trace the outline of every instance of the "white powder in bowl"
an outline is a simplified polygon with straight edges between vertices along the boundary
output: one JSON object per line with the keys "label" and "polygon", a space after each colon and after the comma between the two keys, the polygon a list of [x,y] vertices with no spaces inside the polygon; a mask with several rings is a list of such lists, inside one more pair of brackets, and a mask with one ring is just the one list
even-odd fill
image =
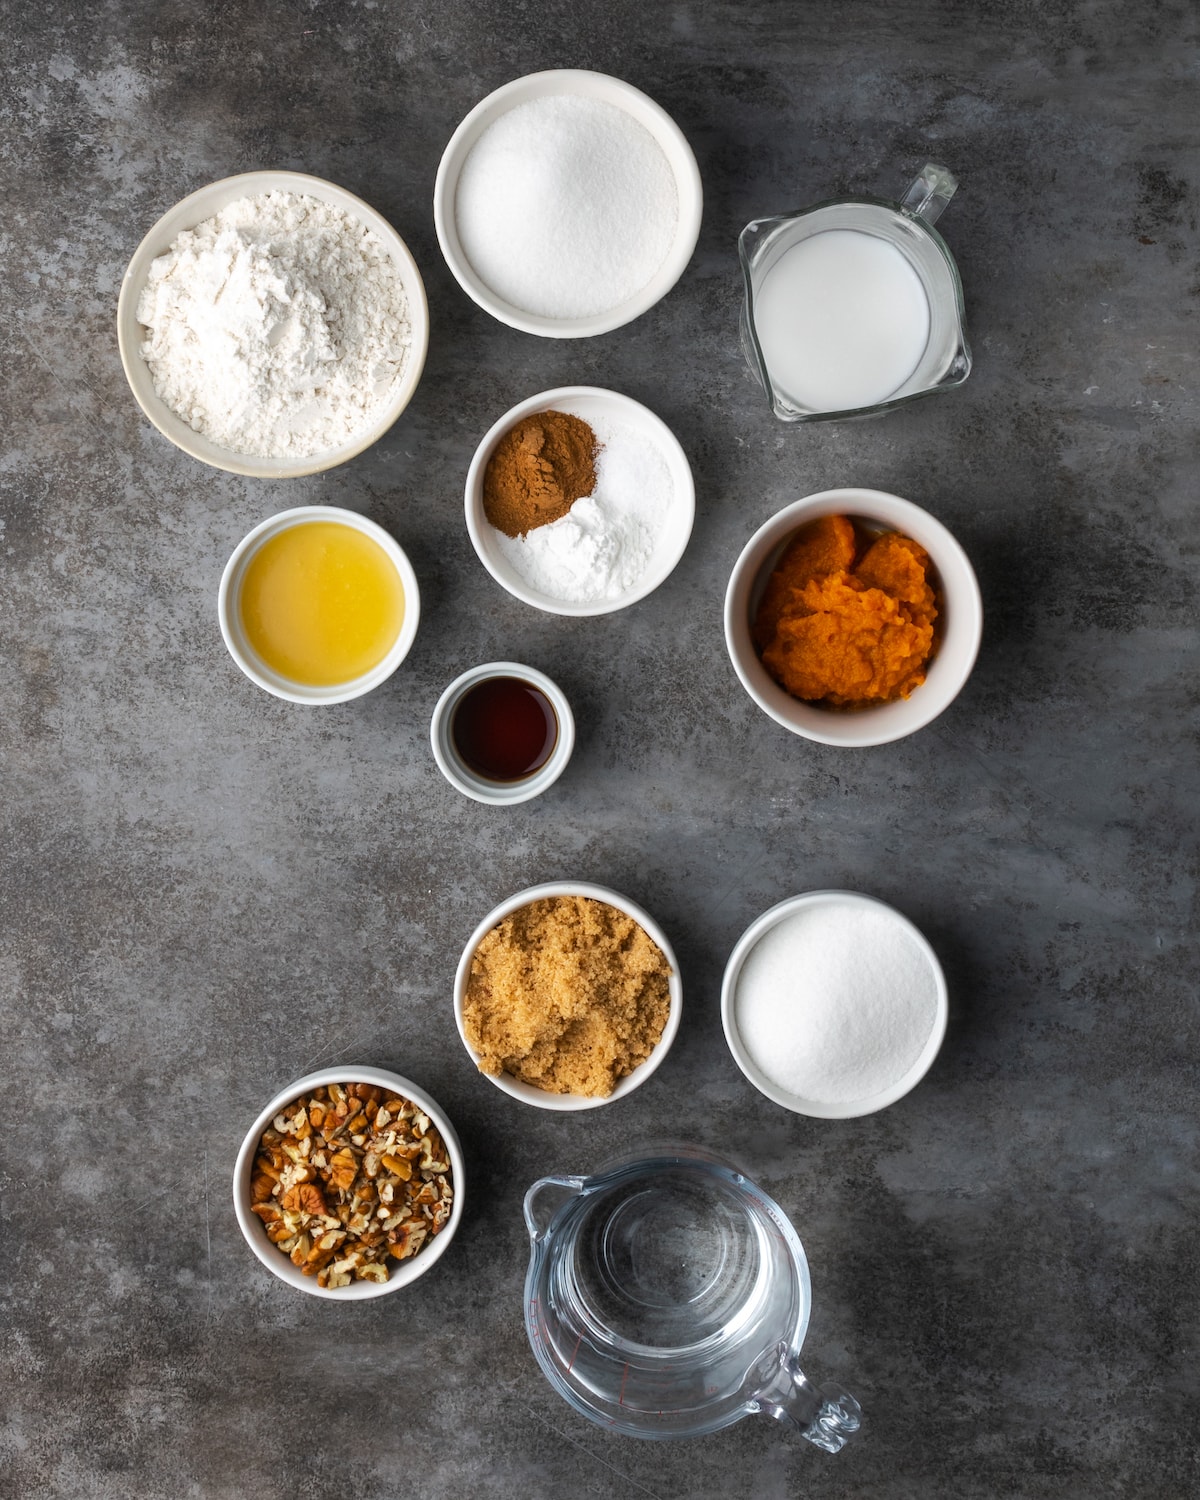
{"label": "white powder in bowl", "polygon": [[614,600],[635,587],[650,565],[674,498],[674,483],[666,460],[657,444],[642,431],[601,418],[588,420],[600,445],[596,466],[596,484],[591,496],[576,500],[567,515],[513,539],[491,528],[498,552],[531,589],[562,602],[589,603]]}
{"label": "white powder in bowl", "polygon": [[805,906],[767,930],[747,955],[735,985],[736,1029],[753,1064],[770,1082],[800,1099],[831,1106],[866,1101],[897,1083],[915,1065],[937,1022],[938,981],[928,958],[905,924],[885,909],[848,903]]}
{"label": "white powder in bowl", "polygon": [[175,239],[167,252],[153,261],[136,312],[148,332],[140,351],[150,369],[158,396],[194,430],[234,453],[260,457],[312,457],[350,442],[370,427],[402,377],[409,358],[411,338],[407,297],[393,256],[370,227],[337,207],[303,194],[272,192],[243,198]]}
{"label": "white powder in bowl", "polygon": [[661,267],[674,242],[678,220],[678,189],[670,164],[652,133],[623,110],[604,101],[571,95],[551,95],[518,105],[495,120],[472,146],[459,175],[455,199],[455,221],[461,249],[479,278],[502,299],[532,315],[561,320],[605,314],[642,290]]}

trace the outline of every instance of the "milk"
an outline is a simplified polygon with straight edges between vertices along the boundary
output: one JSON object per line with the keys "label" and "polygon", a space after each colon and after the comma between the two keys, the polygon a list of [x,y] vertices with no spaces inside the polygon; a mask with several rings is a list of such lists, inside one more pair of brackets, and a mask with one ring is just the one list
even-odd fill
{"label": "milk", "polygon": [[875,405],[893,395],[914,372],[926,348],[930,326],[929,302],[920,279],[902,252],[880,237],[855,230],[828,230],[803,239],[785,251],[754,288],[754,326],[772,383],[779,394],[799,409],[821,412],[843,411]]}

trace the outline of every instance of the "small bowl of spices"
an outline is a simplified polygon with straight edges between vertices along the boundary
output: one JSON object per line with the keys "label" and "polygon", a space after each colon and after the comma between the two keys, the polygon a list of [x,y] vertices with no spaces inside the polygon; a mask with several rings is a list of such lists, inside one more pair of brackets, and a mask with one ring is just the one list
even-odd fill
{"label": "small bowl of spices", "polygon": [[673,950],[661,928],[639,905],[603,886],[575,882],[544,884],[515,894],[486,916],[466,944],[455,978],[454,1007],[460,1038],[477,1067],[501,1090],[528,1104],[555,1111],[589,1110],[623,1098],[642,1085],[662,1063],[677,1034],[682,1012],[682,989]]}
{"label": "small bowl of spices", "polygon": [[467,294],[488,313],[512,327],[545,337],[584,337],[608,332],[641,315],[672,289],[692,257],[701,223],[702,189],[696,160],[681,130],[660,106],[627,82],[588,70],[558,69],[517,78],[485,97],[463,120],[448,143],[439,166],[434,193],[435,228],[448,266]]}
{"label": "small bowl of spices", "polygon": [[731,574],[723,610],[726,644],[734,669],[749,695],[771,718],[794,733],[831,746],[860,747],[887,744],[927,726],[950,705],[970,677],[982,635],[982,601],[974,571],[962,547],[938,520],[908,500],[879,491],[847,488],[820,492],[785,507],[759,529],[744,548]]}
{"label": "small bowl of spices", "polygon": [[725,969],[721,1005],[725,1038],[740,1069],[762,1094],[788,1110],[819,1118],[853,1118],[881,1110],[904,1096],[925,1076],[940,1048],[947,1027],[948,999],[943,971],[929,942],[907,918],[877,899],[853,892],[827,890],[804,893],[777,904],[755,921],[736,944]]}
{"label": "small bowl of spices", "polygon": [[512,661],[483,664],[462,674],[447,687],[436,705],[431,723],[431,747],[440,770],[453,787],[475,801],[499,806],[514,805],[542,794],[562,775],[571,757],[575,739],[574,718],[568,701],[558,686],[544,673]]}
{"label": "small bowl of spices", "polygon": [[669,576],[685,551],[694,521],[695,499],[691,469],[680,444],[660,418],[632,398],[601,388],[574,386],[545,391],[515,406],[493,425],[476,450],[466,480],[465,513],[470,538],[485,569],[512,595],[536,608],[561,615],[590,616],[613,612],[645,598]]}

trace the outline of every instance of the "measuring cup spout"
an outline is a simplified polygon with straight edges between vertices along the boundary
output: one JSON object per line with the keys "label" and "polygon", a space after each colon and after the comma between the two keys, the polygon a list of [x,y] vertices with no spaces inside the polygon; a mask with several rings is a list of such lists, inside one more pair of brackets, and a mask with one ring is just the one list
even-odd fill
{"label": "measuring cup spout", "polygon": [[535,1245],[539,1244],[549,1228],[558,1210],[566,1199],[577,1196],[583,1191],[587,1179],[580,1176],[548,1176],[537,1181],[528,1189],[523,1202],[524,1218],[531,1241]]}
{"label": "measuring cup spout", "polygon": [[837,1385],[815,1386],[789,1355],[786,1346],[780,1345],[780,1366],[770,1386],[759,1393],[758,1406],[761,1411],[799,1432],[802,1437],[827,1452],[837,1453],[861,1427],[861,1408],[855,1399]]}

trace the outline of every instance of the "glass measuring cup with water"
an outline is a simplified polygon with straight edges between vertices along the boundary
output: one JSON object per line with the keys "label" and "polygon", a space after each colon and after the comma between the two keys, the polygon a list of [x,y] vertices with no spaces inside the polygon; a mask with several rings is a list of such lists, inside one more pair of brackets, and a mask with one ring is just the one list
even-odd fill
{"label": "glass measuring cup with water", "polygon": [[531,1186],[523,1204],[532,1250],[525,1288],[525,1321],[533,1351],[549,1382],[576,1410],[601,1425],[635,1436],[657,1439],[708,1434],[755,1412],[773,1416],[828,1452],[837,1452],[861,1423],[858,1402],[838,1388],[813,1386],[796,1362],[810,1318],[811,1290],[806,1258],[796,1232],[778,1205],[731,1165],[693,1148],[664,1148],[592,1176],[548,1176]]}
{"label": "glass measuring cup with water", "polygon": [[762,384],[778,419],[793,422],[878,414],[909,400],[963,384],[971,370],[971,356],[964,329],[962,285],[954,259],[934,224],[957,189],[957,179],[943,166],[927,162],[900,202],[869,198],[828,200],[798,212],[755,220],[741,232],[739,250],[745,285],[741,340],[748,363]]}

